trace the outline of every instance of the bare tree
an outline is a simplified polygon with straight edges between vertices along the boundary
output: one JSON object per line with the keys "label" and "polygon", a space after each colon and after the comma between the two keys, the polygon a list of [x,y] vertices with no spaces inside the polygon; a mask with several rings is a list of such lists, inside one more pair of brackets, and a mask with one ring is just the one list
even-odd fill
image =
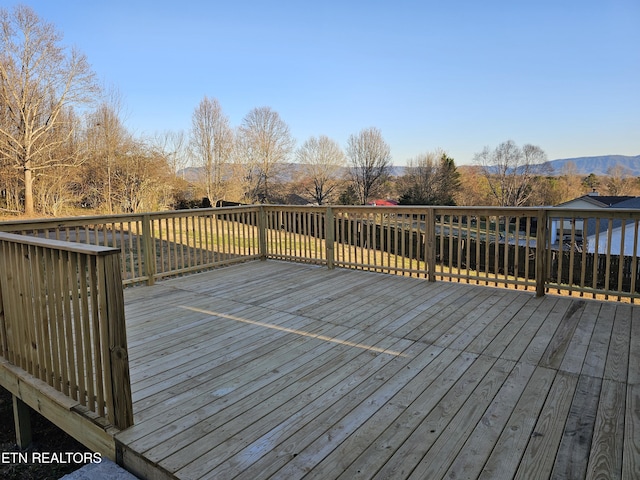
{"label": "bare tree", "polygon": [[570,161],[563,165],[557,175],[542,177],[537,183],[529,203],[537,205],[557,205],[580,196],[584,193],[585,187],[582,182],[576,166],[574,162]]}
{"label": "bare tree", "polygon": [[[59,122],[57,128],[52,131],[51,135],[67,139],[64,143],[60,142],[46,153],[52,159],[67,159],[68,163],[61,162],[57,165],[53,162],[46,168],[36,169],[34,175],[34,186],[33,190],[34,200],[38,210],[42,213],[55,216],[61,215],[69,208],[77,204],[79,199],[77,186],[79,182],[81,171],[81,166],[87,155],[86,146],[81,137],[80,121],[76,118],[73,110],[68,109],[60,114],[67,117],[64,122]],[[75,133],[69,132],[70,127]]]}
{"label": "bare tree", "polygon": [[166,209],[173,202],[171,182],[174,177],[164,156],[158,155],[154,149],[149,149],[144,143],[134,142],[126,156],[119,158],[114,174],[114,184],[118,192],[118,209],[123,212],[132,213],[162,209]]}
{"label": "bare tree", "polygon": [[454,197],[460,188],[460,176],[455,165],[454,160],[441,151],[423,154],[409,161],[406,173],[397,182],[400,195],[400,204],[427,205],[455,205]]}
{"label": "bare tree", "polygon": [[500,144],[493,151],[486,146],[483,151],[475,155],[475,162],[481,167],[482,171],[488,182],[492,194],[500,206],[521,206],[526,204],[532,193],[533,180],[537,176],[547,172],[546,155],[540,147],[528,144],[520,148],[513,141],[509,140]]}
{"label": "bare tree", "polygon": [[116,183],[116,173],[121,159],[130,154],[134,149],[135,140],[125,127],[121,119],[123,104],[122,98],[119,92],[112,90],[96,110],[87,115],[87,125],[86,132],[89,168],[85,170],[85,201],[92,207],[105,207],[108,213],[114,213],[114,204],[120,201],[121,189]]}
{"label": "bare tree", "polygon": [[30,7],[19,5],[10,12],[5,9],[0,9],[0,103],[6,111],[5,121],[0,126],[0,154],[23,172],[24,192],[24,210],[27,215],[34,214],[33,185],[35,171],[68,163],[73,159],[59,159],[48,154],[58,145],[69,139],[52,133],[66,131],[68,136],[73,134],[74,126],[70,125],[66,128],[58,128],[69,117],[62,114],[66,109],[90,101],[96,91],[93,73],[85,56],[74,49],[68,51],[60,45],[61,36],[52,25],[41,20]]}
{"label": "bare tree", "polygon": [[14,167],[14,166],[0,157],[0,212],[3,211],[13,213],[21,213],[21,183],[18,174],[19,173]]}
{"label": "bare tree", "polygon": [[238,153],[244,168],[245,180],[249,188],[245,195],[249,200],[266,202],[270,200],[272,191],[271,183],[277,176],[284,164],[289,161],[289,157],[295,145],[288,126],[275,111],[268,107],[260,107],[252,110],[246,115],[239,129]]}
{"label": "bare tree", "polygon": [[350,172],[354,189],[360,204],[366,204],[373,189],[387,177],[391,168],[391,159],[390,148],[384,140],[380,131],[376,127],[371,127],[349,137],[346,150],[351,166]]}
{"label": "bare tree", "polygon": [[300,164],[306,182],[303,188],[319,206],[323,204],[334,195],[336,189],[340,184],[340,180],[343,176],[346,163],[345,155],[339,145],[327,136],[322,135],[316,138],[312,136],[300,147],[296,153],[297,160]]}
{"label": "bare tree", "polygon": [[179,131],[166,131],[155,134],[152,140],[153,146],[159,155],[164,157],[171,171],[175,174],[181,173],[184,179],[184,170],[188,164],[188,148],[185,132],[181,130]]}
{"label": "bare tree", "polygon": [[617,164],[607,169],[607,176],[605,182],[609,195],[615,196],[628,195],[630,194],[633,188],[633,178],[630,170],[619,164]]}
{"label": "bare tree", "polygon": [[219,103],[216,99],[209,99],[206,95],[194,112],[192,118],[192,128],[190,136],[190,148],[195,164],[203,169],[204,175],[204,185],[207,198],[214,204],[224,196],[223,168],[230,163],[234,147],[233,131],[229,125],[229,118],[225,116]]}
{"label": "bare tree", "polygon": [[463,206],[470,206],[491,205],[493,200],[488,183],[479,166],[475,165],[464,165],[459,168],[461,174],[460,181],[460,188],[455,196],[456,204]]}

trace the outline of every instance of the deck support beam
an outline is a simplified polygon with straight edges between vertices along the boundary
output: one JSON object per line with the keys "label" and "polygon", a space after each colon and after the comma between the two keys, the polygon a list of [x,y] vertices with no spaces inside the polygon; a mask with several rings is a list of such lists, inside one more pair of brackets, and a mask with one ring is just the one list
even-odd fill
{"label": "deck support beam", "polygon": [[75,401],[59,392],[44,382],[32,376],[6,361],[0,360],[0,387],[4,388],[20,401],[56,425],[88,448],[114,461],[116,460],[114,435],[119,431],[110,425],[102,424],[96,416],[82,407]]}
{"label": "deck support beam", "polygon": [[16,443],[20,449],[25,449],[31,444],[32,438],[30,411],[30,407],[19,398],[12,394],[14,420],[16,435]]}

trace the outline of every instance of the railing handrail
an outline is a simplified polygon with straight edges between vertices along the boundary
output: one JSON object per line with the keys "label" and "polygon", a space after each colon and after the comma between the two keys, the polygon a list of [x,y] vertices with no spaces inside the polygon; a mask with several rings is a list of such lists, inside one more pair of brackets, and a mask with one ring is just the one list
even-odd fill
{"label": "railing handrail", "polygon": [[[640,222],[640,210],[608,208],[444,206],[399,205],[395,206],[325,205],[290,206],[266,204],[127,214],[0,222],[0,230],[71,239],[109,246],[123,246],[123,282],[130,283],[145,281],[150,284],[162,277],[240,261],[273,258],[355,268],[423,275],[432,280],[439,278],[460,281],[484,279],[484,283],[521,285],[528,289],[534,281],[538,295],[553,289],[640,298],[640,291],[622,291],[619,285],[640,284],[640,278],[627,279],[639,265],[635,253],[625,261],[627,271],[618,270],[617,283],[597,280],[601,275],[596,264],[623,262],[614,257],[617,251],[584,255],[568,253],[558,256],[558,229],[565,233],[561,247],[567,252],[567,242],[572,241],[572,249],[593,249],[592,244],[580,243],[587,230],[574,229],[576,237],[568,238],[571,220],[599,218],[599,226],[608,225],[609,235],[621,226],[627,237],[633,228],[628,222]],[[526,242],[527,252],[535,261],[522,279],[508,277],[506,270],[500,281],[495,281],[506,260],[510,269],[523,266],[524,259],[513,258],[512,246],[495,248],[480,262],[478,255],[486,255],[488,246],[474,244],[475,252],[455,243],[468,237],[472,242],[478,236],[495,243]],[[419,257],[424,264],[405,267],[399,264],[379,266],[372,254],[390,246],[400,256],[405,253]],[[468,261],[469,254],[486,269],[482,275],[470,274]],[[371,258],[355,258],[350,248],[365,248]],[[364,239],[374,224],[379,224],[386,236],[380,231],[369,240]],[[193,258],[213,250],[224,253],[201,260]],[[457,252],[447,251],[446,258],[435,252],[451,245]],[[578,268],[589,268],[587,276],[577,271],[573,274],[567,272]],[[631,249],[631,240],[623,241],[625,253]],[[565,285],[568,279],[581,278],[578,284]],[[308,236],[301,240],[307,231],[312,235],[314,246]],[[470,222],[483,222],[482,230]],[[595,243],[601,251],[605,240]],[[417,235],[423,236],[420,245],[416,245]],[[514,220],[522,231],[513,229]],[[512,227],[504,227],[507,218]],[[396,244],[400,240],[414,244]],[[424,251],[410,253],[418,247]],[[344,231],[334,232],[339,225]],[[341,255],[353,256],[342,260]]]}
{"label": "railing handrail", "polygon": [[186,213],[196,213],[201,216],[213,213],[222,212],[229,213],[251,211],[257,211],[262,207],[259,205],[248,205],[244,206],[234,206],[202,208],[180,210],[145,212],[125,214],[84,215],[69,217],[43,218],[0,221],[0,231],[27,230],[37,226],[41,227],[46,226],[71,227],[89,225],[96,223],[117,223],[121,221],[126,221],[134,219],[142,219],[145,215],[154,218],[165,218],[178,217],[182,216]]}
{"label": "railing handrail", "polygon": [[124,311],[123,287],[120,275],[120,249],[0,232],[0,343],[2,347],[0,356],[73,399],[118,428],[123,429],[133,424],[133,415]]}
{"label": "railing handrail", "polygon": [[111,247],[107,247],[96,245],[65,241],[53,239],[45,239],[41,238],[3,232],[0,232],[0,241],[3,240],[19,243],[26,245],[36,246],[77,253],[81,253],[99,256],[116,254],[120,253],[120,249]]}

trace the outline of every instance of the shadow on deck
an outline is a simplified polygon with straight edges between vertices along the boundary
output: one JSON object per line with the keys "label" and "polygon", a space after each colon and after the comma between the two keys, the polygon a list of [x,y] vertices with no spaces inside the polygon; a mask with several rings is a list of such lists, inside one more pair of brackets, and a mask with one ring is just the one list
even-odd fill
{"label": "shadow on deck", "polygon": [[116,435],[118,456],[123,465],[141,477],[285,479],[426,478],[640,478],[640,327],[638,306],[554,296],[535,297],[532,293],[446,282],[433,283],[404,277],[269,261],[234,266],[124,291],[135,425]]}

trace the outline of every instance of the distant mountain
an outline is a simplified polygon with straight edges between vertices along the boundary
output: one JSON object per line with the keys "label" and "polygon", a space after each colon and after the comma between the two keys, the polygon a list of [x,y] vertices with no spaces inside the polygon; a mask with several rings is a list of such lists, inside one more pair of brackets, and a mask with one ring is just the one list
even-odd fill
{"label": "distant mountain", "polygon": [[636,177],[640,176],[640,156],[607,155],[605,156],[582,157],[552,160],[547,163],[553,170],[553,175],[561,175],[568,163],[573,163],[576,169],[576,173],[580,175],[588,175],[592,173],[596,175],[607,175],[608,170],[618,165],[629,171],[631,175]]}
{"label": "distant mountain", "polygon": [[[586,176],[592,173],[598,176],[606,176],[609,169],[619,165],[628,171],[631,176],[640,177],[640,155],[634,156],[612,155],[607,155],[603,156],[581,157],[552,160],[547,162],[545,166],[549,167],[549,175],[559,176],[563,174],[567,164],[573,163],[576,174]],[[201,177],[203,170],[201,167],[187,167],[177,173],[188,181],[196,181]],[[294,179],[296,175],[301,173],[302,166],[297,163],[289,163],[284,170],[281,181],[290,181]],[[407,167],[403,166],[393,166],[390,171],[391,175],[396,177],[404,175]]]}

